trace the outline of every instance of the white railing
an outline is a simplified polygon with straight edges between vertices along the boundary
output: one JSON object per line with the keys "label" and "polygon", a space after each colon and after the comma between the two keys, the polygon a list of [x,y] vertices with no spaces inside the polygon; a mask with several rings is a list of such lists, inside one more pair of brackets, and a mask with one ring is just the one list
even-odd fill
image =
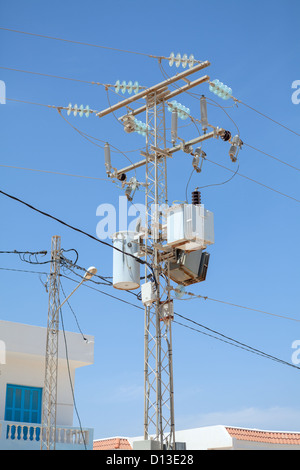
{"label": "white railing", "polygon": [[[41,431],[41,426],[36,424],[2,421],[0,421],[0,442],[6,441],[11,444],[16,441],[24,443],[24,448],[27,443],[35,443],[40,445]],[[82,448],[90,446],[91,430],[69,427],[56,427],[56,437],[55,441],[58,446],[68,448],[80,447]]]}
{"label": "white railing", "polygon": [[6,432],[6,439],[11,440],[17,439],[18,440],[24,440],[37,441],[39,440],[40,432],[40,426],[17,423],[7,423]]}

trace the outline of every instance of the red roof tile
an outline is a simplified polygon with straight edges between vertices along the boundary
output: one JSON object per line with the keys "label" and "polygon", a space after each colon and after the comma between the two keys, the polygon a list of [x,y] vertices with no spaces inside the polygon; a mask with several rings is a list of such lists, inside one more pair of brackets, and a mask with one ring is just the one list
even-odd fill
{"label": "red roof tile", "polygon": [[232,437],[239,440],[262,442],[276,444],[300,445],[300,433],[285,432],[265,431],[250,429],[235,428],[226,426],[225,428],[230,435]]}
{"label": "red roof tile", "polygon": [[132,450],[132,447],[129,442],[126,438],[121,438],[115,437],[117,438],[111,438],[94,441],[93,446],[93,450],[112,450],[116,449],[123,450]]}

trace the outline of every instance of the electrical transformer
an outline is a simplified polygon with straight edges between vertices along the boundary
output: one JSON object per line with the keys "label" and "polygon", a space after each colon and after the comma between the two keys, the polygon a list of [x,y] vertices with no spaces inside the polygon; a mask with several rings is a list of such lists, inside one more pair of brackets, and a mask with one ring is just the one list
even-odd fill
{"label": "electrical transformer", "polygon": [[189,253],[181,250],[176,250],[174,259],[170,262],[169,273],[170,279],[171,279],[178,284],[186,286],[192,284],[204,281],[206,277],[210,255],[206,252],[202,250],[193,251]]}
{"label": "electrical transformer", "polygon": [[178,204],[171,207],[167,210],[167,245],[175,248],[179,248],[187,252],[201,250],[214,243],[214,222],[213,213],[205,209],[203,204]]}
{"label": "electrical transformer", "polygon": [[137,289],[140,285],[140,265],[136,258],[138,250],[138,246],[135,237],[136,233],[124,231],[115,233],[112,237],[113,239],[113,245],[116,249],[113,250],[113,287],[122,290],[132,290]]}

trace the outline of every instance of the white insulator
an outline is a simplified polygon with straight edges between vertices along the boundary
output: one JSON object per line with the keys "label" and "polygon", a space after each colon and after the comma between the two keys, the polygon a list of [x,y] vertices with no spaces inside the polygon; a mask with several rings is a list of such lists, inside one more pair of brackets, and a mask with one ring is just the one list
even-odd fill
{"label": "white insulator", "polygon": [[176,67],[179,67],[181,63],[181,55],[179,52],[176,56],[175,63]]}
{"label": "white insulator", "polygon": [[175,54],[172,52],[171,51],[169,62],[169,66],[173,66],[175,58]]}

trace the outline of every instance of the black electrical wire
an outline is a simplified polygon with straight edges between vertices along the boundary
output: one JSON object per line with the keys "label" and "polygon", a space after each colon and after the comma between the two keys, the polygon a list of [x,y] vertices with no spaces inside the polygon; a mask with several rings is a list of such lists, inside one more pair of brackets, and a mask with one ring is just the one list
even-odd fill
{"label": "black electrical wire", "polygon": [[239,170],[239,162],[236,170],[230,178],[224,181],[219,183],[215,183],[202,186],[197,187],[196,189],[201,189],[214,186],[218,186],[223,185],[229,182],[238,174]]}
{"label": "black electrical wire", "polygon": [[[67,305],[68,303],[69,308],[73,315],[77,325],[78,329],[80,332],[82,336],[84,341],[88,341],[87,340],[84,335],[79,324],[77,317],[69,301],[70,300],[66,300]],[[59,279],[59,283],[65,299],[67,299],[67,297],[64,290],[63,286],[61,282],[61,279]]]}
{"label": "black electrical wire", "polygon": [[132,254],[118,248],[104,241],[97,238],[89,233],[82,230],[67,223],[56,217],[41,210],[36,208],[30,204],[20,199],[1,190],[0,189],[0,194],[1,194],[11,199],[20,203],[44,216],[45,216],[77,232],[82,234],[99,243],[109,247],[115,250],[133,258],[139,263],[148,266],[152,273],[157,286],[157,282],[153,267],[148,262],[141,259]]}
{"label": "black electrical wire", "polygon": [[[191,330],[205,335],[235,347],[246,350],[246,351],[288,366],[293,368],[300,369],[300,367],[297,366],[274,356],[266,353],[261,350],[254,348],[231,337],[225,335],[204,325],[178,313],[174,311],[174,315],[192,323],[207,331],[202,331],[177,321],[173,319],[173,322],[183,327],[187,328]],[[84,286],[109,297],[119,301],[143,311],[144,311],[144,308],[138,305],[132,303],[113,295],[96,288],[87,284],[83,284]],[[48,273],[43,273],[31,271],[19,270],[8,268],[0,268],[0,270],[16,271],[29,273],[42,274],[46,274]],[[63,274],[59,276],[65,278],[74,282],[78,282],[77,281]]]}
{"label": "black electrical wire", "polygon": [[[245,350],[252,353],[257,354],[266,358],[280,363],[300,370],[300,367],[271,355],[264,352],[256,348],[254,348],[246,344],[236,340],[217,331],[207,327],[199,323],[180,314],[174,312],[174,315],[176,315],[212,333],[219,335],[222,338],[214,337],[214,338]],[[213,336],[200,330],[194,330],[200,333],[205,334],[209,336]],[[192,328],[179,322],[175,322],[188,328]]]}
{"label": "black electrical wire", "polygon": [[11,251],[0,251],[0,254],[25,254],[36,255],[40,254],[45,255],[47,254],[47,251],[32,252],[28,251],[22,251],[15,250]]}
{"label": "black electrical wire", "polygon": [[[94,287],[85,283],[84,282],[83,286],[87,287],[109,297],[114,299],[119,300],[119,301],[144,311],[144,308],[132,303],[120,298],[108,293]],[[65,275],[61,274],[60,275],[60,276],[65,278],[74,282],[78,282],[77,281]]]}
{"label": "black electrical wire", "polygon": [[[228,344],[247,351],[265,358],[300,370],[300,367],[297,366],[274,356],[266,353],[258,349],[241,342],[197,322],[174,311],[174,316],[177,316],[198,326],[202,328],[207,331],[202,331],[189,326],[179,322],[173,319],[173,322],[189,329],[213,338]],[[144,308],[129,302],[107,293],[88,285],[85,286],[89,288],[127,304],[141,310],[144,310]],[[72,278],[67,278],[75,282]]]}
{"label": "black electrical wire", "polygon": [[11,268],[0,267],[0,270],[2,270],[16,272],[20,272],[31,273],[35,274],[48,275],[49,273],[42,272],[36,271],[23,270]]}
{"label": "black electrical wire", "polygon": [[80,429],[85,449],[86,451],[87,449],[85,438],[83,431],[81,422],[77,407],[76,401],[75,398],[74,389],[72,381],[69,363],[68,350],[65,332],[63,318],[62,312],[62,308],[60,308],[60,314],[62,327],[64,340],[66,356],[67,366],[69,379],[71,390],[73,401],[74,407],[77,417],[79,424]]}

